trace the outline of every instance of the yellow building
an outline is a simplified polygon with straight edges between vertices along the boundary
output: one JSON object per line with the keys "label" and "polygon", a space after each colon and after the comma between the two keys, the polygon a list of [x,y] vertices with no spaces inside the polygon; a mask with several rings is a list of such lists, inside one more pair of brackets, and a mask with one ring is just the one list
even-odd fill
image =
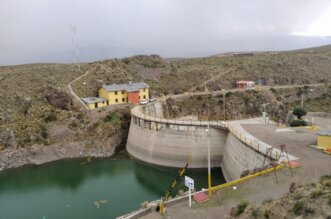
{"label": "yellow building", "polygon": [[103,85],[98,91],[100,97],[94,97],[82,98],[83,102],[87,105],[89,109],[94,109],[111,105],[118,104],[128,103],[137,104],[142,100],[147,100],[150,98],[149,93],[149,86],[145,83],[129,83],[127,84],[121,84]]}
{"label": "yellow building", "polygon": [[125,103],[129,103],[138,104],[140,100],[145,100],[149,99],[149,87],[150,86],[145,83],[131,83],[127,84],[121,84],[103,85],[99,90],[99,97],[106,99],[107,101],[106,103],[109,105]]}
{"label": "yellow building", "polygon": [[331,148],[331,131],[326,131],[322,132],[318,132],[317,135],[318,135],[317,140],[318,148],[325,150],[330,150]]}
{"label": "yellow building", "polygon": [[103,98],[91,97],[87,97],[89,98],[82,98],[83,102],[87,105],[89,109],[94,109],[102,107],[109,105],[107,102],[107,100]]}

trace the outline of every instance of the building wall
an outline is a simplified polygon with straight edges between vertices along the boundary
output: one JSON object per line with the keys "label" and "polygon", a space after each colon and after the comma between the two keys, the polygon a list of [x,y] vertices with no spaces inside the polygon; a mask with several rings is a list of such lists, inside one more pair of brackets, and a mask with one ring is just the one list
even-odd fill
{"label": "building wall", "polygon": [[331,149],[331,136],[326,136],[318,135],[317,139],[318,147],[318,148],[325,149]]}
{"label": "building wall", "polygon": [[94,109],[103,107],[107,106],[106,100],[105,102],[101,102],[97,103],[97,107],[95,107],[95,103],[93,103],[87,104],[89,109]]}
{"label": "building wall", "polygon": [[[99,97],[105,98],[105,99],[109,100],[109,105],[125,103],[127,103],[127,93],[126,91],[108,92],[103,88],[102,88],[100,89],[99,90]],[[117,98],[117,103],[116,101]]]}
{"label": "building wall", "polygon": [[[143,89],[140,89],[139,92],[140,100],[147,99],[149,99],[149,89],[147,88]],[[144,97],[145,95],[145,99]]]}
{"label": "building wall", "polygon": [[130,92],[127,94],[128,98],[128,103],[138,104],[139,102],[139,92]]}
{"label": "building wall", "polygon": [[[112,104],[116,104],[127,103],[127,98],[128,96],[126,91],[116,91],[118,92],[114,91],[116,92],[109,92],[110,94],[110,99]],[[117,103],[116,101],[117,99]]]}
{"label": "building wall", "polygon": [[100,97],[105,99],[109,99],[109,95],[107,91],[103,88],[101,88],[98,90],[99,96]]}

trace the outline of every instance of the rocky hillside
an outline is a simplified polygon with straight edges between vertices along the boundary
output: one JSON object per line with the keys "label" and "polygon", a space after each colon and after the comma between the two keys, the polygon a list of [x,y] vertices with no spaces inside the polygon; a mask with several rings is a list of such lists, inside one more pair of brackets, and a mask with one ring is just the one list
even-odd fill
{"label": "rocky hillside", "polygon": [[[98,88],[105,83],[116,83],[144,81],[151,85],[151,96],[208,90],[218,90],[222,88],[232,88],[237,80],[255,80],[260,79],[268,85],[312,83],[322,83],[331,82],[331,45],[317,48],[289,52],[246,54],[229,54],[225,56],[216,56],[201,58],[166,60],[157,55],[144,56],[140,55],[122,59],[117,59],[81,64],[81,71],[75,65],[61,64],[40,64],[0,67],[0,148],[17,147],[24,147],[36,144],[47,145],[61,141],[75,141],[75,139],[85,139],[89,136],[98,140],[106,138],[112,131],[105,130],[122,130],[121,126],[116,123],[109,124],[102,119],[98,121],[79,111],[75,101],[68,95],[67,84],[79,76],[83,76],[72,85],[75,92],[81,97],[96,96]],[[277,117],[299,101],[300,94],[282,92],[270,90],[264,94],[255,91],[244,93],[227,93],[227,99],[228,119],[246,117],[258,114],[261,104],[270,101],[275,105],[275,110],[271,109],[271,114]],[[175,104],[178,108],[168,109],[169,116],[179,116],[189,113],[199,116],[212,115],[216,118],[222,118],[222,97],[216,96],[196,96],[190,101],[179,102]],[[330,111],[328,88],[326,87],[324,93],[317,91],[321,95],[317,96],[312,92],[308,92],[306,102],[308,110],[321,111]],[[94,118],[102,118],[106,116],[106,112],[93,111]],[[58,129],[67,130],[68,136],[57,135]],[[118,118],[126,118],[126,112],[118,112]],[[288,95],[293,97],[287,105]],[[94,133],[103,133],[96,137]]]}
{"label": "rocky hillside", "polygon": [[225,107],[226,115],[223,110],[224,104],[223,94],[219,93],[215,93],[202,95],[185,95],[179,98],[169,98],[163,105],[165,117],[170,118],[175,118],[189,116],[193,116],[200,120],[223,120],[225,115],[227,120],[239,119],[262,115],[262,105],[268,103],[266,106],[266,110],[271,117],[276,121],[281,120],[285,122],[286,116],[289,110],[301,104],[301,94],[304,94],[304,106],[309,111],[318,111],[331,112],[331,86],[326,85],[324,86],[312,87],[306,86],[302,88],[287,88],[275,89],[273,88],[265,90],[250,90],[245,92],[241,91],[229,92],[225,94]]}
{"label": "rocky hillside", "polygon": [[202,58],[180,59],[172,59],[166,60],[156,55],[146,56],[138,56],[122,59],[107,60],[90,64],[87,69],[89,74],[74,84],[75,91],[81,96],[93,96],[97,94],[97,89],[104,83],[119,83],[131,81],[144,81],[151,85],[153,95],[172,94],[177,94],[189,91],[216,90],[234,88],[237,80],[251,80],[256,81],[260,80],[265,85],[281,85],[300,84],[322,83],[331,82],[331,46],[325,46],[310,49],[287,52],[267,53],[249,53],[241,55],[232,54],[225,56],[214,56]]}
{"label": "rocky hillside", "polygon": [[75,105],[67,92],[67,84],[80,75],[87,69],[89,64],[85,64],[81,65],[82,71],[78,70],[77,66],[73,65],[55,64],[35,64],[33,65],[26,65],[6,67],[0,67],[0,141],[0,149],[28,147],[34,145],[49,145],[57,143],[68,143],[78,141],[86,142],[86,145],[91,146],[107,141],[108,138],[122,130],[126,131],[128,124],[121,123],[128,120],[128,110],[120,111],[108,115],[112,119],[107,119],[107,112],[92,112],[103,119],[99,121],[92,121],[85,113],[77,111]]}
{"label": "rocky hillside", "polygon": [[266,200],[260,205],[254,205],[244,201],[240,203],[237,207],[232,209],[231,214],[231,218],[268,218],[272,219],[285,218],[322,218],[331,219],[331,175],[327,176],[322,176],[320,182],[307,185],[301,185],[297,186],[293,184],[290,189],[289,193],[285,196],[280,199],[274,200],[270,199]]}

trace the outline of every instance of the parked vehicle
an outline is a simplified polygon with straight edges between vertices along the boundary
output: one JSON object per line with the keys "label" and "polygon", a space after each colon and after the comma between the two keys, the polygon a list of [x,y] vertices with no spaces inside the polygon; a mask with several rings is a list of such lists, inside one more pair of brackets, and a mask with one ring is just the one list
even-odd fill
{"label": "parked vehicle", "polygon": [[140,100],[139,103],[141,105],[146,105],[149,101],[146,99],[142,99],[144,100]]}

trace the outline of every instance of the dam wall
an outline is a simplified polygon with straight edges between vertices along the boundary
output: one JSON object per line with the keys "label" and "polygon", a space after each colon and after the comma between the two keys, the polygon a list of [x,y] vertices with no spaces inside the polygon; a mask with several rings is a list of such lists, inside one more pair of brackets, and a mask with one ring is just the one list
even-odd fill
{"label": "dam wall", "polygon": [[[210,143],[211,167],[217,167],[222,166],[223,174],[227,181],[235,180],[246,174],[268,165],[273,161],[278,161],[283,155],[280,150],[269,145],[261,141],[248,133],[242,126],[242,124],[264,124],[262,118],[258,118],[236,121],[222,122],[224,121],[203,121],[172,119],[167,119],[163,117],[162,104],[157,102],[146,106],[139,106],[135,107],[131,110],[132,118],[126,147],[129,154],[142,161],[158,165],[174,167],[183,167],[188,159],[191,158],[191,162],[188,168],[206,168],[208,165],[207,159],[208,151],[208,142]],[[290,160],[294,160],[298,158],[288,155]]]}
{"label": "dam wall", "polygon": [[226,181],[231,181],[240,178],[244,171],[251,171],[262,166],[265,159],[265,155],[254,150],[249,146],[239,139],[233,134],[230,132],[227,137],[222,163],[221,165],[224,177],[225,177]]}
{"label": "dam wall", "polygon": [[133,116],[132,117],[129,134],[127,142],[127,150],[129,154],[142,161],[159,165],[175,167],[183,167],[188,159],[191,158],[189,168],[202,168],[206,167],[208,150],[208,138],[210,138],[211,166],[220,166],[225,142],[227,137],[227,130],[221,130],[209,127],[209,132],[205,132],[208,126],[204,125],[199,126],[178,124],[163,122],[155,122]]}

